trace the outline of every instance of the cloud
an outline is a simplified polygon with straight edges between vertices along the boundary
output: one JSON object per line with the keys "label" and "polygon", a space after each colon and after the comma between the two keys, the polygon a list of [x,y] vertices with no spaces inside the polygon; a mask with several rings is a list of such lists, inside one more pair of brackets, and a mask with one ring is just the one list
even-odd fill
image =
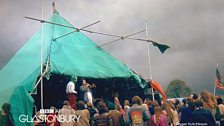
{"label": "cloud", "polygon": [[[212,91],[216,63],[220,64],[220,71],[223,71],[224,58],[222,49],[224,46],[223,40],[224,26],[224,8],[222,7],[224,1],[220,0],[201,0],[197,1],[193,0],[184,1],[174,0],[159,0],[155,1],[151,0],[121,0],[98,0],[94,1],[86,0],[69,0],[63,1],[59,0],[55,0],[57,10],[64,17],[75,26],[80,27],[101,19],[100,23],[90,27],[89,29],[120,35],[125,35],[143,29],[145,21],[148,20],[149,32],[150,38],[156,41],[170,45],[171,47],[163,56],[156,47],[150,46],[152,71],[153,78],[161,83],[164,88],[172,80],[178,78],[184,80],[196,92],[203,90],[208,90]],[[34,1],[20,0],[19,4],[13,1],[2,0],[0,11],[1,20],[0,21],[0,39],[1,43],[0,50],[0,68],[2,68],[9,60],[40,27],[40,23],[27,20],[23,16],[28,16],[41,18],[41,1]],[[143,42],[124,40],[102,47],[114,56],[126,64],[146,77],[149,77],[148,61],[147,56],[147,44]],[[98,44],[106,43],[114,39],[114,38],[85,33]],[[44,6],[44,16],[46,20],[52,14],[51,1],[45,1]],[[135,36],[141,39],[145,37],[144,33]]]}

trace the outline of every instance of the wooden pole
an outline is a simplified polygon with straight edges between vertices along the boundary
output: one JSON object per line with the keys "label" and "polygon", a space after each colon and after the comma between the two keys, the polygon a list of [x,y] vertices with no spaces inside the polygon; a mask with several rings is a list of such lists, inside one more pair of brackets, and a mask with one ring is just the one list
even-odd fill
{"label": "wooden pole", "polygon": [[[40,72],[42,76],[43,74],[43,45],[44,41],[43,43],[44,37],[44,26],[42,22],[41,27],[42,27],[41,30],[41,34],[40,49],[40,59],[41,57],[40,61],[41,67],[40,68]],[[43,91],[43,77],[40,77],[41,85],[41,109],[45,108],[44,107],[44,97],[43,94],[44,96]],[[44,15],[44,7],[43,3],[44,5],[44,0],[42,0],[41,5],[41,16],[42,14],[41,18],[43,21]]]}
{"label": "wooden pole", "polygon": [[124,36],[120,36],[120,38],[112,41],[110,42],[105,43],[101,45],[100,46],[100,47],[113,43],[117,41],[122,40],[129,37],[140,33],[145,31],[145,29],[144,29],[142,30],[141,30],[137,32],[135,32],[131,34]]}
{"label": "wooden pole", "polygon": [[90,24],[79,29],[75,29],[75,30],[64,34],[60,36],[53,39],[54,41],[58,39],[73,33],[75,32],[79,32],[79,31],[91,26],[100,22],[101,21],[97,21],[95,22]]}
{"label": "wooden pole", "polygon": [[[148,64],[149,70],[150,80],[152,80],[152,71],[150,70],[152,70],[151,66],[151,62],[150,49],[150,44],[148,41],[147,43],[148,57]],[[146,38],[147,40],[148,38],[148,30],[147,21],[145,24]],[[153,102],[155,100],[154,95],[154,90],[151,84],[151,89]]]}

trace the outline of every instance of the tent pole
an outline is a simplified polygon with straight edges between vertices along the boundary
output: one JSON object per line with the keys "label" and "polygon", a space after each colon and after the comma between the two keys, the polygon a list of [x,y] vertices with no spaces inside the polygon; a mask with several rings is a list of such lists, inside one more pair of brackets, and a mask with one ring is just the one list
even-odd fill
{"label": "tent pole", "polygon": [[122,40],[129,37],[140,33],[145,31],[145,29],[142,30],[125,36],[122,36],[118,39],[114,40],[110,42],[105,43],[99,46],[101,47],[112,43],[117,41]]}
{"label": "tent pole", "polygon": [[[150,50],[150,45],[148,41],[147,43],[148,57],[148,64],[149,70],[150,74],[149,72],[150,76],[150,80],[152,80],[152,73],[151,69],[152,71],[151,67],[151,63]],[[146,21],[145,25],[146,39],[148,39],[148,28],[147,23]],[[151,84],[151,89],[153,102],[155,100],[154,95],[154,90]]]}
{"label": "tent pole", "polygon": [[40,77],[36,83],[33,90],[30,94],[32,94],[37,87],[41,81],[41,79],[42,81],[44,76],[47,72],[46,70]]}
{"label": "tent pole", "polygon": [[47,62],[46,67],[42,75],[40,75],[40,77],[36,83],[33,90],[30,94],[31,95],[37,87],[45,75],[49,70],[50,57],[49,59],[49,56]]}
{"label": "tent pole", "polygon": [[[149,47],[150,47],[149,43],[147,43],[148,53],[148,62],[150,74],[150,80],[152,80],[152,76],[151,67],[151,62],[150,51]],[[151,84],[151,89],[153,102],[155,100],[154,95],[154,90]]]}
{"label": "tent pole", "polygon": [[[43,97],[43,76],[42,78],[43,72],[43,39],[44,31],[43,27],[44,29],[43,25],[45,24],[41,23],[42,28],[41,29],[41,34],[40,49],[40,57],[41,55],[40,59],[41,57],[40,62],[41,66],[40,70],[41,76],[40,80],[41,82],[41,109],[45,108],[44,107],[44,105],[43,100],[44,102]],[[43,3],[44,5],[44,0],[42,0],[41,3],[41,17],[43,21],[44,15],[44,10]]]}
{"label": "tent pole", "polygon": [[73,31],[66,33],[58,37],[53,39],[54,40],[56,40],[63,37],[71,34],[75,32],[79,32],[81,30],[91,26],[100,22],[101,21],[97,21],[95,22],[80,28],[79,30],[78,28]]}
{"label": "tent pole", "polygon": [[[124,38],[137,40],[142,41],[150,41],[148,40],[142,39],[138,39],[130,38],[130,35],[126,36],[126,37],[124,36],[112,34],[101,32],[95,31],[84,29],[85,27],[86,29],[86,25],[83,29],[83,26],[82,28],[78,28],[73,26],[70,26],[66,25],[53,22],[48,21],[35,18],[25,16],[26,19],[29,19],[34,21],[38,21],[42,23],[46,23],[55,25],[68,28],[75,29],[80,29],[78,30],[90,33],[94,33],[99,35],[103,35],[107,36],[120,38],[124,39]],[[151,40],[150,42],[152,42]],[[132,34],[131,35],[132,37]]]}

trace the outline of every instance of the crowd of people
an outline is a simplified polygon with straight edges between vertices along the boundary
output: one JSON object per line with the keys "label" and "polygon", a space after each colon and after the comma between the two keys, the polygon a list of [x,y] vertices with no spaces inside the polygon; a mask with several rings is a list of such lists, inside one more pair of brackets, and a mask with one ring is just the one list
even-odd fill
{"label": "crowd of people", "polygon": [[60,111],[55,114],[59,115],[62,114],[67,115],[74,114],[79,115],[79,119],[73,122],[63,122],[59,123],[58,121],[49,123],[48,122],[47,126],[105,126],[218,126],[224,126],[224,107],[222,98],[218,97],[214,97],[210,92],[204,91],[198,95],[194,94],[188,97],[183,99],[182,101],[176,100],[157,101],[153,101],[147,98],[143,101],[139,96],[135,96],[131,99],[131,103],[129,100],[125,100],[123,105],[121,105],[117,97],[114,97],[114,101],[105,101],[102,99],[98,99],[94,100],[95,107],[92,102],[78,101],[76,110],[72,108],[68,101],[64,101],[64,105]]}
{"label": "crowd of people", "polygon": [[[81,100],[77,102],[77,93],[75,90],[75,83],[77,80],[77,78],[71,78],[71,81],[67,85],[66,93],[69,99],[64,101],[62,108],[58,111],[53,107],[54,111],[53,111],[47,115],[54,115],[45,122],[39,123],[35,123],[35,126],[41,125],[52,126],[218,126],[224,126],[224,106],[222,98],[213,96],[212,94],[206,91],[202,91],[199,95],[193,94],[185,98],[181,101],[177,100],[154,100],[154,101],[148,98],[144,99],[144,100],[138,96],[134,96],[131,100],[124,100],[123,104],[120,103],[118,96],[114,96],[114,100],[110,101],[103,99],[93,99],[91,91],[91,88],[95,86],[88,84],[85,79],[80,87],[80,91],[84,94],[79,95]],[[0,120],[0,126],[9,126],[13,125],[11,120],[12,120],[10,113],[10,104],[4,104],[1,111]],[[75,114],[76,119],[71,121],[62,121],[57,118],[53,118],[62,115],[67,117]]]}

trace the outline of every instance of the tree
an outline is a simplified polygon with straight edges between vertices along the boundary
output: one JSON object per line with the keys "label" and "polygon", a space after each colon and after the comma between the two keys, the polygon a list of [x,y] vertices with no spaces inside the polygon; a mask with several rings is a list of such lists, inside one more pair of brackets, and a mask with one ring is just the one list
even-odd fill
{"label": "tree", "polygon": [[190,95],[192,91],[191,90],[186,84],[186,82],[178,79],[174,79],[176,80],[171,81],[167,88],[166,93],[167,97],[169,98],[173,98],[186,97]]}

